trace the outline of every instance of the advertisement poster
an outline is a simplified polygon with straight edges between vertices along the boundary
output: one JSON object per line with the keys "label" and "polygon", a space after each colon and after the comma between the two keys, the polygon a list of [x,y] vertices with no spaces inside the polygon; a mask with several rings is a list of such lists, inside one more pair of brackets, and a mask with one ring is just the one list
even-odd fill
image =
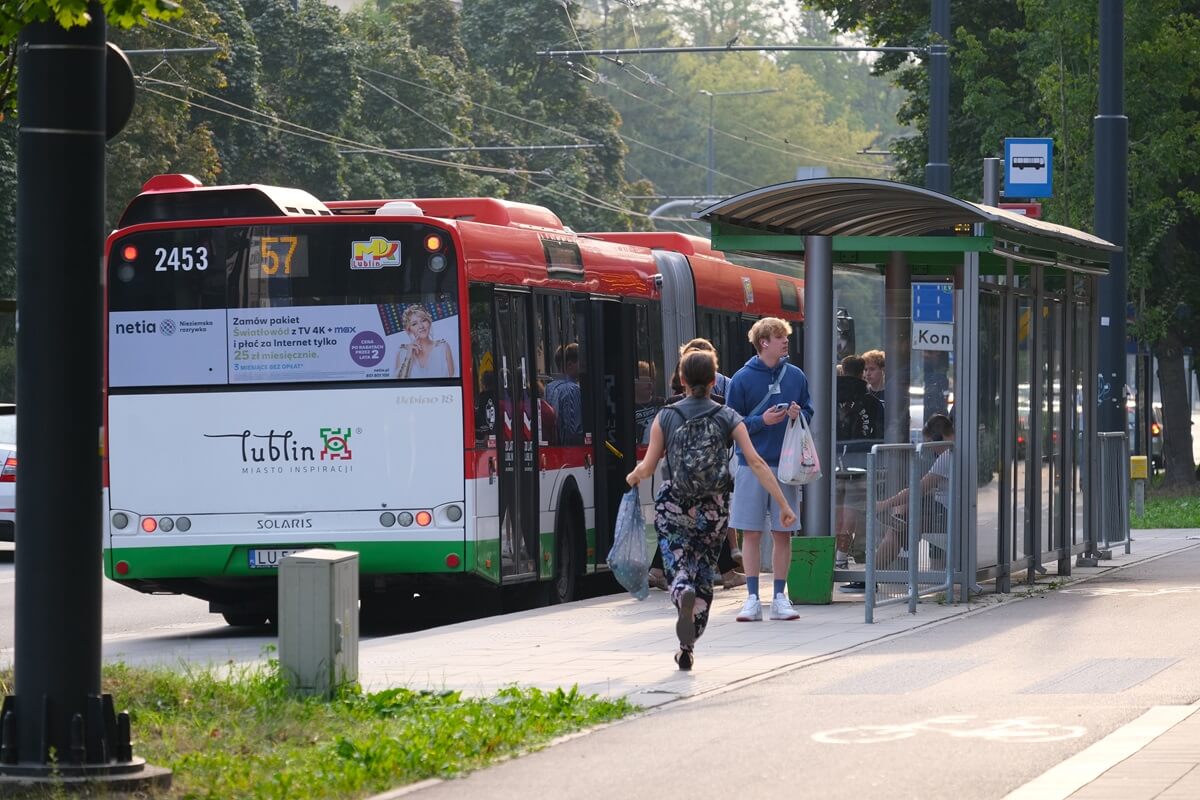
{"label": "advertisement poster", "polygon": [[378,304],[279,307],[228,311],[229,383],[233,383],[448,378],[460,375],[457,308],[452,300],[440,303]]}
{"label": "advertisement poster", "polygon": [[186,513],[192,514],[332,511],[342,509],[427,508],[463,498],[463,460],[461,448],[449,447],[448,432],[462,432],[462,389],[455,387],[381,386],[348,392],[339,390],[178,393],[117,395],[110,398],[109,413],[111,504],[141,514]]}
{"label": "advertisement poster", "polygon": [[114,387],[211,385],[225,385],[228,381],[225,322],[226,311],[222,310],[176,310],[159,311],[114,312],[110,314],[108,336],[109,364],[108,384]]}

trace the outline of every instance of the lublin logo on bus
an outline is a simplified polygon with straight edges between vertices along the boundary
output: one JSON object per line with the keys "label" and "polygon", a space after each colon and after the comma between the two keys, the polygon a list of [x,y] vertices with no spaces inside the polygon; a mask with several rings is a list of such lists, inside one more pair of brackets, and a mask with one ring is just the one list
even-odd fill
{"label": "lublin logo on bus", "polygon": [[395,267],[401,265],[400,242],[380,237],[372,237],[369,241],[353,241],[353,255],[350,266],[353,270],[366,269],[379,269],[385,267]]}
{"label": "lublin logo on bus", "polygon": [[349,472],[353,465],[295,466],[318,461],[352,461],[352,452],[349,442],[353,431],[348,427],[323,427],[318,430],[322,443],[320,448],[298,442],[292,429],[279,433],[273,428],[266,433],[254,433],[248,428],[239,433],[215,434],[202,434],[206,438],[230,438],[240,440],[240,455],[242,464],[269,464],[273,467],[262,471],[283,472],[282,464],[290,465],[292,472]]}

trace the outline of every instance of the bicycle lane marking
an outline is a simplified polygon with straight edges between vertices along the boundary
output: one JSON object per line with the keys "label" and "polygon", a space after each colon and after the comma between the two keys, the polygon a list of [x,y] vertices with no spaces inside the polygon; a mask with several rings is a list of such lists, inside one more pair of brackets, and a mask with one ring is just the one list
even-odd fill
{"label": "bicycle lane marking", "polygon": [[[826,744],[872,744],[906,739],[923,732],[944,734],[954,738],[980,739],[985,741],[1038,743],[1060,741],[1084,736],[1088,730],[1082,726],[1057,724],[1036,716],[1026,716],[1003,719],[979,720],[973,715],[952,715],[932,718],[911,723],[866,725],[833,729],[812,734],[813,741]],[[949,727],[967,725],[977,721],[985,723],[982,727],[961,728]]]}
{"label": "bicycle lane marking", "polygon": [[1002,800],[1064,800],[1114,767],[1129,758],[1200,709],[1200,703],[1187,706],[1153,706],[1139,717],[1005,796]]}

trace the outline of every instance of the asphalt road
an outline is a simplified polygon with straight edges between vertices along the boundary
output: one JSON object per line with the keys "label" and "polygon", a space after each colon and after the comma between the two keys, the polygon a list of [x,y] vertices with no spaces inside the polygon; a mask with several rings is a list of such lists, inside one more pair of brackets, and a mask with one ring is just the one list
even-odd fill
{"label": "asphalt road", "polygon": [[[1200,698],[1200,654],[1195,621],[1200,614],[1200,547],[1098,579],[959,618],[768,680],[679,703],[547,749],[410,795],[422,798],[526,798],[532,786],[545,796],[587,798],[671,795],[714,790],[741,797],[900,798],[1000,798],[1158,704],[1189,704]],[[703,639],[696,668],[703,671]]]}

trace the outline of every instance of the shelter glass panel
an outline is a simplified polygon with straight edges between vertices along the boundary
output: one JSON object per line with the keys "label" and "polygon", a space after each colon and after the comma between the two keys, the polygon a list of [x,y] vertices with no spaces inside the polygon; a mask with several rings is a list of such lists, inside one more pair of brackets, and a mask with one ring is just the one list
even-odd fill
{"label": "shelter glass panel", "polygon": [[1072,401],[1072,433],[1075,444],[1071,469],[1071,478],[1074,487],[1072,516],[1073,521],[1072,543],[1083,541],[1085,530],[1084,518],[1087,498],[1083,483],[1083,466],[1089,447],[1085,433],[1085,381],[1089,371],[1091,339],[1089,335],[1089,324],[1091,317],[1091,307],[1087,304],[1077,302],[1074,306],[1073,338],[1072,349],[1074,356],[1071,372]]}
{"label": "shelter glass panel", "polygon": [[1059,545],[1061,535],[1056,521],[1057,509],[1062,500],[1061,474],[1062,470],[1062,436],[1063,432],[1061,395],[1063,390],[1062,369],[1061,302],[1047,301],[1043,310],[1044,325],[1039,341],[1039,367],[1042,397],[1040,405],[1041,421],[1039,426],[1041,442],[1040,482],[1041,552],[1048,552]]}
{"label": "shelter glass panel", "polygon": [[1001,294],[993,292],[980,292],[979,299],[978,378],[977,501],[977,567],[986,568],[998,564],[999,551],[1001,510],[1004,499],[1001,494],[1001,451],[1003,371],[1005,344],[1003,325],[1004,299]]}
{"label": "shelter glass panel", "polygon": [[[1033,298],[1021,296],[1015,300],[1015,319],[1010,321],[1011,328],[1016,331],[1015,354],[1017,393],[1017,410],[1014,447],[1015,455],[1011,484],[1012,490],[1010,501],[1012,505],[1011,556],[1014,560],[1023,558],[1027,555],[1026,534],[1030,527],[1027,487],[1028,481],[1027,458],[1031,451],[1028,440],[1031,420],[1030,391],[1033,380],[1033,362],[1030,351],[1032,327],[1029,323],[1032,318]],[[1032,504],[1034,511],[1037,504]]]}

